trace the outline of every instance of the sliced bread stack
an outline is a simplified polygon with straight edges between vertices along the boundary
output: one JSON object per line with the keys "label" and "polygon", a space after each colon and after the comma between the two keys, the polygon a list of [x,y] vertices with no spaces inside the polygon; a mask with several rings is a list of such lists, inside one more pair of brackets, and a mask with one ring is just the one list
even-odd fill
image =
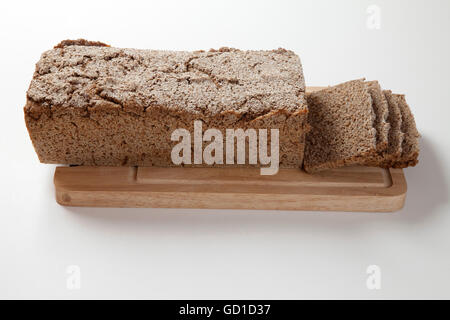
{"label": "sliced bread stack", "polygon": [[377,81],[367,82],[363,79],[351,81],[308,94],[307,98],[309,110],[308,121],[312,127],[306,138],[304,167],[307,172],[313,172],[350,165],[359,165],[389,168],[402,168],[416,165],[418,161],[419,148],[418,143],[419,136],[412,113],[403,95],[394,94],[390,91],[382,89]]}

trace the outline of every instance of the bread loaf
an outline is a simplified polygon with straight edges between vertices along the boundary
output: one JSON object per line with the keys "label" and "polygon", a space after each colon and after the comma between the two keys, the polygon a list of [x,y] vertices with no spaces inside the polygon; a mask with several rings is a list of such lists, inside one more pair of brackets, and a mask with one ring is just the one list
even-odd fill
{"label": "bread loaf", "polygon": [[42,54],[27,93],[27,101],[24,108],[26,124],[40,162],[81,165],[124,166],[172,166],[171,151],[176,142],[171,141],[171,133],[176,129],[184,128],[192,133],[194,120],[202,120],[204,131],[210,128],[220,129],[225,135],[225,129],[242,128],[257,128],[279,129],[280,155],[280,167],[301,167],[303,161],[305,134],[307,130],[307,108],[302,67],[299,57],[291,51],[281,49],[269,51],[244,51],[226,48],[208,51],[184,52],[112,48],[102,43],[83,40],[62,42],[53,49]]}
{"label": "bread loaf", "polygon": [[[103,43],[84,40],[65,40],[41,56],[30,84],[24,109],[26,125],[40,162],[79,165],[120,166],[173,166],[171,155],[177,141],[172,141],[172,133],[178,129],[185,129],[194,137],[194,123],[201,122],[203,134],[208,129],[218,129],[225,138],[226,129],[279,129],[279,167],[294,168],[304,167],[306,171],[312,172],[349,165],[359,165],[402,168],[418,163],[419,137],[414,118],[404,96],[393,94],[388,90],[383,91],[377,81],[354,80],[305,95],[305,84],[300,58],[292,52],[282,49],[267,51],[244,51],[227,48],[217,50],[189,52],[127,49],[113,48]],[[191,161],[193,165],[211,165],[204,163]],[[197,148],[193,140],[191,150]],[[235,161],[237,156],[234,151],[232,156]],[[249,164],[247,152],[245,164]],[[224,159],[228,157],[224,148]],[[249,150],[248,138],[245,143]]]}

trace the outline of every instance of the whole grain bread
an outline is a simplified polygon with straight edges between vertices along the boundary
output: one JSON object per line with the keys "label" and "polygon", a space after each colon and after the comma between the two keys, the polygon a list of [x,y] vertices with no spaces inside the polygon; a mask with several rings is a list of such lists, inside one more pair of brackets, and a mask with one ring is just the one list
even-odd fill
{"label": "whole grain bread", "polygon": [[400,156],[397,160],[393,165],[394,168],[404,168],[410,166],[414,166],[418,163],[419,149],[419,141],[420,135],[417,129],[414,117],[412,113],[404,95],[394,94],[396,101],[402,116],[402,120],[401,129],[404,135],[404,138],[402,142],[402,151]]}
{"label": "whole grain bread", "polygon": [[307,96],[309,110],[308,121],[311,126],[311,130],[306,136],[306,142],[304,167],[307,172],[313,172],[347,165],[364,164],[368,156],[376,154],[377,145],[377,131],[374,127],[375,121],[375,113],[373,109],[372,99],[367,86],[363,80],[353,80],[336,86],[313,92]]}
{"label": "whole grain bread", "polygon": [[388,139],[388,145],[386,151],[382,155],[384,160],[377,164],[377,166],[388,168],[393,166],[397,161],[401,155],[402,151],[402,144],[404,135],[401,129],[402,125],[402,115],[399,108],[397,100],[394,96],[390,90],[384,90],[383,92],[385,96],[388,103],[389,109],[388,121],[390,125],[390,129]]}
{"label": "whole grain bread", "polygon": [[83,40],[67,40],[42,54],[27,93],[27,101],[24,108],[26,124],[35,149],[41,162],[82,165],[141,166],[172,166],[171,151],[176,142],[171,141],[171,133],[176,129],[184,128],[192,133],[194,120],[203,121],[203,131],[212,128],[222,130],[236,128],[262,128],[279,129],[281,167],[300,167],[303,161],[305,133],[308,129],[304,79],[300,58],[291,51],[283,49],[268,51],[244,51],[227,48],[216,50],[191,52],[126,49],[110,47],[102,43]]}
{"label": "whole grain bread", "polygon": [[389,109],[387,101],[385,96],[383,93],[378,81],[370,81],[366,83],[373,102],[372,106],[375,114],[375,121],[374,126],[377,132],[377,151],[381,152],[387,149],[388,142],[388,137],[390,125],[387,121],[389,113]]}

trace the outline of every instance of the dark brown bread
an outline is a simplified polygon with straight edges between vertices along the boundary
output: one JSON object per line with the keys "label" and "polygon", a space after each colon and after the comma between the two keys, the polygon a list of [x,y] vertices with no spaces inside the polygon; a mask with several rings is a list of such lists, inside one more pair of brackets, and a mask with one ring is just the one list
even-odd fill
{"label": "dark brown bread", "polygon": [[75,45],[82,46],[101,46],[108,47],[110,46],[106,44],[98,41],[90,41],[83,39],[79,39],[75,40],[64,40],[55,46],[54,45],[55,50],[57,48],[62,48]]}
{"label": "dark brown bread", "polygon": [[102,43],[79,40],[66,40],[43,54],[38,63],[27,94],[27,102],[24,109],[26,123],[34,146],[41,162],[82,165],[141,166],[172,166],[171,151],[176,142],[171,141],[171,134],[175,129],[184,128],[192,133],[194,120],[203,121],[203,130],[214,128],[221,130],[237,128],[257,128],[279,129],[280,149],[280,167],[300,167],[303,161],[304,135],[308,128],[304,78],[299,57],[292,52],[282,49],[270,51],[247,51],[225,48],[219,50],[188,52],[124,49],[110,47]]}
{"label": "dark brown bread", "polygon": [[401,155],[402,151],[402,144],[404,135],[401,129],[402,123],[402,115],[396,98],[395,98],[390,90],[384,90],[385,97],[388,103],[389,109],[388,121],[390,125],[390,129],[388,138],[389,142],[385,153],[383,153],[383,161],[376,164],[378,166],[388,168],[393,166],[397,161]]}
{"label": "dark brown bread", "polygon": [[374,128],[375,116],[368,87],[363,80],[355,80],[312,93],[307,97],[309,110],[308,121],[311,126],[311,130],[306,137],[306,142],[304,168],[308,173],[347,165],[364,164],[368,156],[374,155],[376,151],[376,129]]}
{"label": "dark brown bread", "polygon": [[374,126],[377,132],[377,151],[382,151],[386,150],[388,143],[388,137],[390,125],[387,120],[389,113],[389,109],[387,101],[385,96],[383,93],[378,81],[370,81],[366,82],[370,94],[372,99],[373,104],[372,104],[375,115],[375,121]]}
{"label": "dark brown bread", "polygon": [[385,162],[386,150],[388,146],[390,125],[387,121],[389,113],[389,107],[385,96],[378,82],[376,81],[372,81],[370,82],[366,82],[367,86],[372,98],[372,104],[375,116],[374,126],[377,132],[377,144],[376,153],[370,154],[366,157],[364,161],[364,165],[369,166],[374,166],[376,167],[381,165]]}
{"label": "dark brown bread", "polygon": [[401,154],[399,158],[393,165],[394,168],[404,168],[410,166],[414,166],[418,163],[419,149],[419,141],[420,135],[417,129],[414,117],[407,103],[404,95],[395,94],[393,95],[396,99],[402,116],[402,122],[401,129],[404,134],[404,138],[402,142],[402,150]]}

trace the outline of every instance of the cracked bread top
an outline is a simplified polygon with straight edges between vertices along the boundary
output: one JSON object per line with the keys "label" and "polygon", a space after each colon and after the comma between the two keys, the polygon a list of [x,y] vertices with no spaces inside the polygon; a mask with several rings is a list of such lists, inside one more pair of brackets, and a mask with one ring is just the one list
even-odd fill
{"label": "cracked bread top", "polygon": [[281,49],[269,51],[243,51],[235,49],[224,48],[217,50],[188,52],[184,51],[168,51],[125,49],[110,47],[98,42],[91,42],[83,40],[62,41],[53,49],[43,53],[38,63],[27,94],[28,102],[26,108],[38,104],[42,108],[60,106],[79,108],[86,108],[100,106],[120,107],[141,112],[152,106],[161,106],[171,109],[206,115],[216,115],[226,112],[234,112],[240,114],[260,115],[276,110],[283,110],[291,113],[306,112],[305,86],[302,68],[299,57],[291,51]]}

